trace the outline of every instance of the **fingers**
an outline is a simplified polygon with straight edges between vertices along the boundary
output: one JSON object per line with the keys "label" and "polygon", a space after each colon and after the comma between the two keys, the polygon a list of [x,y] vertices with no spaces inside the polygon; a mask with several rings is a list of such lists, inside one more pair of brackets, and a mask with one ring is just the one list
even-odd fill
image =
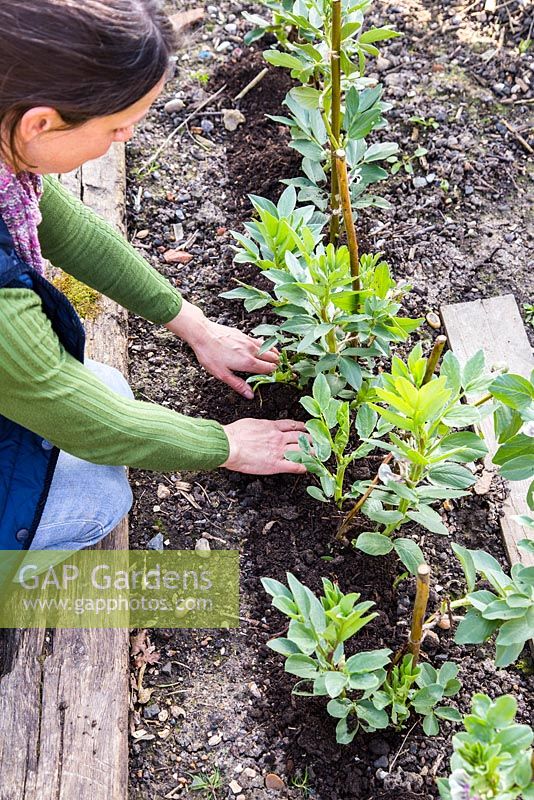
{"label": "fingers", "polygon": [[275,423],[279,430],[284,431],[298,431],[305,432],[306,428],[304,423],[299,421],[288,419],[283,419],[281,420],[276,420]]}
{"label": "fingers", "polygon": [[304,474],[307,472],[306,467],[302,464],[295,463],[284,459],[280,464],[280,469],[278,470],[280,473],[299,474]]}
{"label": "fingers", "polygon": [[255,397],[252,389],[246,381],[237,376],[229,372],[221,375],[221,380],[246,399],[251,400]]}
{"label": "fingers", "polygon": [[261,354],[257,354],[256,357],[259,360],[265,361],[277,365],[280,359],[278,352],[272,349]]}
{"label": "fingers", "polygon": [[259,374],[269,374],[275,371],[277,367],[277,363],[268,363],[265,361],[259,359],[255,360],[249,372],[256,372]]}

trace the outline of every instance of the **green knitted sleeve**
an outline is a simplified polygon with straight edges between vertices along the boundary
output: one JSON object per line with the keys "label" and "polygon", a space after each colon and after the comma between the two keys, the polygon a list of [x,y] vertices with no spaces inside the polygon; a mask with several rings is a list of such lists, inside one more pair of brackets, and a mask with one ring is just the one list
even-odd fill
{"label": "green knitted sleeve", "polygon": [[119,233],[66,190],[55,177],[45,176],[43,196],[40,205],[42,221],[39,227],[39,235],[43,256],[53,264],[99,292],[109,297],[128,310],[155,323],[164,324],[174,318],[180,311],[182,299],[177,289],[144,259],[134,249]]}
{"label": "green knitted sleeve", "polygon": [[229,447],[225,431],[218,422],[188,417],[158,405],[126,398],[112,391],[88,369],[65,351],[42,310],[39,295],[28,289],[2,288],[0,294],[0,414],[39,434],[63,450],[88,461],[110,465],[123,465],[159,471],[170,471],[182,469],[214,469],[227,460]]}

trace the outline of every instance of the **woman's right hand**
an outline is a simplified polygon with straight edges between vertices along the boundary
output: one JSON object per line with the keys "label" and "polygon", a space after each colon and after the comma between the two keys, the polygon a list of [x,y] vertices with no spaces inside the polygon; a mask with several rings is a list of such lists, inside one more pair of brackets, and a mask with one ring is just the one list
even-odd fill
{"label": "woman's right hand", "polygon": [[267,475],[282,473],[302,474],[306,472],[305,466],[285,459],[284,454],[290,450],[297,451],[299,436],[306,432],[304,423],[293,420],[271,420],[244,418],[230,424],[223,426],[229,442],[229,457],[222,466],[230,470],[248,474]]}

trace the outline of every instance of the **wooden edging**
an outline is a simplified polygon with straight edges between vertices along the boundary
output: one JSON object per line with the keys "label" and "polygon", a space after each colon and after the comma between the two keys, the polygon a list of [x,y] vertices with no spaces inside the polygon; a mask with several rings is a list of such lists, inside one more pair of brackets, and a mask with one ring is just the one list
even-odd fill
{"label": "wooden edging", "polygon": [[[512,294],[482,300],[442,306],[441,315],[446,329],[449,345],[462,364],[478,350],[483,348],[488,368],[498,363],[507,365],[510,372],[529,378],[534,365],[532,352],[517,304]],[[529,480],[508,482],[509,494],[504,503],[500,524],[505,547],[510,564],[519,562],[534,567],[534,556],[518,548],[517,542],[528,537],[528,530],[514,520],[514,515],[530,514],[526,501]],[[485,468],[489,471],[497,471],[491,460],[498,446],[495,438],[492,417],[484,419],[481,428],[490,452],[485,460]]]}
{"label": "wooden edging", "polygon": [[[128,776],[128,629],[51,629],[0,631],[0,800],[126,800]],[[74,174],[62,176],[62,181],[73,193],[119,229],[124,231],[125,168],[124,147],[115,145],[105,157],[85,165]],[[102,297],[99,317],[86,324],[88,356],[116,367],[125,374],[127,365],[127,313],[107,298]],[[128,524],[124,521],[94,549],[128,549]]]}

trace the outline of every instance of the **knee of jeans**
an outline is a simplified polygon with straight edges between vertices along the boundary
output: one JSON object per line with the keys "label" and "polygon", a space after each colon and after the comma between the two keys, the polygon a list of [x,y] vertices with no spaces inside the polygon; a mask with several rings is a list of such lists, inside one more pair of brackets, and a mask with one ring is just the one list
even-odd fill
{"label": "knee of jeans", "polygon": [[133,392],[127,380],[118,369],[109,365],[100,362],[96,362],[89,359],[86,362],[86,366],[100,378],[107,386],[118,394],[130,398],[134,397]]}

